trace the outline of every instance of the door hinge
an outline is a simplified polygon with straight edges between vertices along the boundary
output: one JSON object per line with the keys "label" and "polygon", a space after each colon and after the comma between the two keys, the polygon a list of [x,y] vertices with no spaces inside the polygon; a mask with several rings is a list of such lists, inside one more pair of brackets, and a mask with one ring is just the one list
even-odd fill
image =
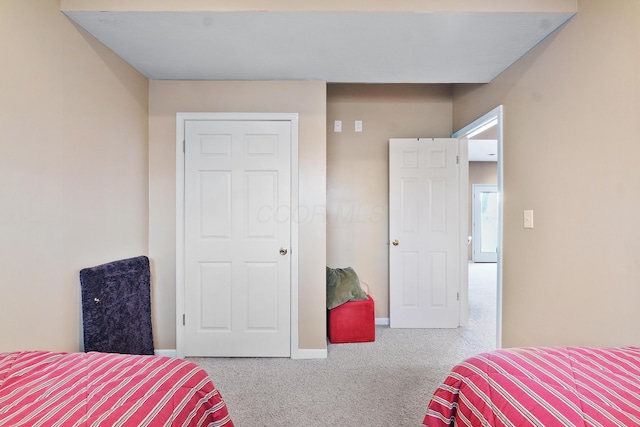
{"label": "door hinge", "polygon": [[456,164],[459,164],[459,156],[456,156]]}
{"label": "door hinge", "polygon": [[182,317],[183,323],[183,327],[186,323],[185,322],[185,314],[183,314],[183,319]]}
{"label": "door hinge", "polygon": [[186,142],[187,141],[183,140],[183,153],[187,152],[186,151]]}
{"label": "door hinge", "polygon": [[460,298],[460,295],[458,291],[456,295],[457,295],[457,299],[459,302]]}

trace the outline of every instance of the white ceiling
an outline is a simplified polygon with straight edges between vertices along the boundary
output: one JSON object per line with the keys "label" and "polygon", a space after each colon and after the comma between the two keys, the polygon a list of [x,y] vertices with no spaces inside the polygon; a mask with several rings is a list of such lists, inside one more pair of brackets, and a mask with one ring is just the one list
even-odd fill
{"label": "white ceiling", "polygon": [[571,17],[573,13],[478,13],[438,12],[434,13],[304,12],[136,12],[64,11],[66,15],[150,79],[209,80],[320,80],[330,82],[366,83],[488,83]]}
{"label": "white ceiling", "polygon": [[480,161],[497,162],[497,153],[498,147],[497,143],[498,133],[497,122],[494,121],[492,125],[486,128],[482,127],[481,131],[470,137],[469,136],[468,151],[468,155],[469,161]]}
{"label": "white ceiling", "polygon": [[497,140],[469,140],[468,147],[468,157],[469,161],[497,162]]}

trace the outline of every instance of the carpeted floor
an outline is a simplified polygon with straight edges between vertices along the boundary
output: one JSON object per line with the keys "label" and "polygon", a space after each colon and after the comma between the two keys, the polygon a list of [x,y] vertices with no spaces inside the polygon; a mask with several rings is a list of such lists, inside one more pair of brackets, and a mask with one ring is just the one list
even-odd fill
{"label": "carpeted floor", "polygon": [[430,397],[454,364],[469,356],[495,348],[495,264],[470,264],[470,277],[469,284],[471,315],[469,327],[454,329],[392,329],[378,325],[376,331],[376,342],[369,343],[328,345],[328,358],[321,360],[260,359],[235,358],[197,358],[191,359],[207,370],[226,402],[236,427],[276,426],[280,427],[351,426],[387,427],[420,426]]}

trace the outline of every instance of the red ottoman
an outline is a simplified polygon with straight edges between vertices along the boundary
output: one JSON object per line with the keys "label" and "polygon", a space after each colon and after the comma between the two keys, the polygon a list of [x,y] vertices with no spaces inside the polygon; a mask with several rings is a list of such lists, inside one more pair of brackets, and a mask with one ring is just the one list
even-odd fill
{"label": "red ottoman", "polygon": [[329,339],[331,343],[341,343],[370,342],[375,341],[375,324],[374,301],[369,294],[367,296],[368,300],[354,301],[350,301],[330,310],[328,314],[328,321]]}

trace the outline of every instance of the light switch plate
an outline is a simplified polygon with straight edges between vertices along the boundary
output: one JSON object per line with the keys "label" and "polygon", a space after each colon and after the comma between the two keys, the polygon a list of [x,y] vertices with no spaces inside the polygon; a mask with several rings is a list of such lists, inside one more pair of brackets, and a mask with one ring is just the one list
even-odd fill
{"label": "light switch plate", "polygon": [[533,210],[524,210],[523,220],[524,226],[524,228],[534,228],[533,215]]}
{"label": "light switch plate", "polygon": [[363,130],[363,124],[361,120],[356,120],[355,123],[355,132],[362,132]]}
{"label": "light switch plate", "polygon": [[341,132],[342,130],[342,121],[338,120],[335,120],[334,123],[334,132]]}

